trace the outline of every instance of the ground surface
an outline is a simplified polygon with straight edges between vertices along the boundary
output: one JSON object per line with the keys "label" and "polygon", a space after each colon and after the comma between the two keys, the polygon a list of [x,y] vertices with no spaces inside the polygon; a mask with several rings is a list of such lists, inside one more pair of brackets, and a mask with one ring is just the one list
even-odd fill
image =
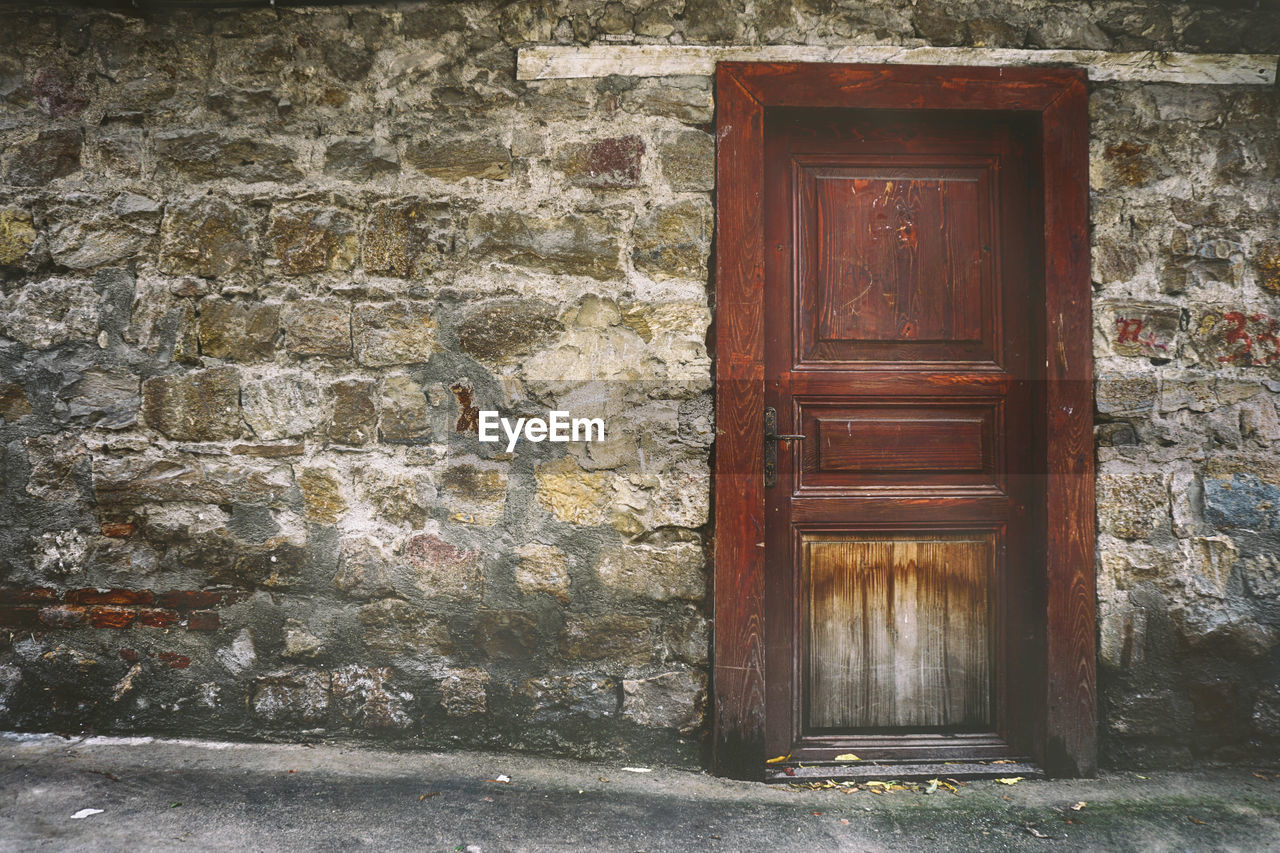
{"label": "ground surface", "polygon": [[[1280,784],[1269,771],[1240,770],[1187,773],[1114,773],[1097,780],[1001,783],[970,782],[957,793],[812,791],[722,780],[697,772],[659,768],[641,774],[615,766],[502,754],[385,752],[339,745],[268,745],[138,739],[67,739],[51,736],[7,736],[0,740],[0,850],[344,850],[361,848],[439,851],[576,850],[1143,850],[1280,850]],[[72,820],[81,809],[103,809],[101,813]]]}

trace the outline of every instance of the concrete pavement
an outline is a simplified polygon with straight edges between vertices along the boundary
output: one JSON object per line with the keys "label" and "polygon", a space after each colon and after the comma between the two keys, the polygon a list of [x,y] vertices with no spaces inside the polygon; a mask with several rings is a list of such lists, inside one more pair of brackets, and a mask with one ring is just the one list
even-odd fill
{"label": "concrete pavement", "polygon": [[[1114,772],[1096,780],[969,782],[954,792],[806,790],[718,779],[697,771],[656,767],[640,773],[617,766],[509,754],[393,752],[341,744],[291,745],[140,739],[8,735],[0,739],[0,850],[338,850],[513,851],[598,850],[621,851],[706,850],[1036,850],[1280,850],[1280,778],[1261,768],[1171,773]],[[83,809],[103,810],[73,819]]]}

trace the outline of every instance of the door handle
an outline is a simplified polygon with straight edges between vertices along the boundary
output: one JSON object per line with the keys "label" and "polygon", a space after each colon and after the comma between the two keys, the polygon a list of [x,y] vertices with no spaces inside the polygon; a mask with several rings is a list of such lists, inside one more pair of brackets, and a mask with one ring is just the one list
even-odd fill
{"label": "door handle", "polygon": [[769,487],[776,485],[777,479],[777,441],[802,441],[808,437],[802,434],[778,434],[777,429],[777,417],[776,410],[772,407],[766,407],[764,411],[764,432],[763,436],[764,466],[764,486]]}

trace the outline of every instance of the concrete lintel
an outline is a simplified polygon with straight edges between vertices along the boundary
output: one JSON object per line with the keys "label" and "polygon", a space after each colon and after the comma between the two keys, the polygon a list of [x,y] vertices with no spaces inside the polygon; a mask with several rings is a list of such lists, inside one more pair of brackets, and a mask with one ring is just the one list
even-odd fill
{"label": "concrete lintel", "polygon": [[1170,53],[927,47],[879,45],[836,47],[796,45],[742,46],[597,45],[583,47],[534,46],[519,49],[517,75],[520,80],[588,78],[611,76],[656,77],[679,75],[712,75],[718,61],[807,62],[981,66],[1014,66],[1037,65],[1085,67],[1091,80],[1204,84],[1271,85],[1276,82],[1278,55]]}

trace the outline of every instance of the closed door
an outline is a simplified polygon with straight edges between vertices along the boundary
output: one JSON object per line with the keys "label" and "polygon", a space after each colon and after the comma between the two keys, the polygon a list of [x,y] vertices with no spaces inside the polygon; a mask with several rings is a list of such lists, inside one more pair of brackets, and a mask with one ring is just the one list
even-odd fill
{"label": "closed door", "polygon": [[1010,112],[772,110],[765,120],[765,375],[766,531],[767,749],[799,760],[827,760],[850,750],[862,757],[995,757],[1021,754],[1034,734],[1022,697],[1039,676],[1017,652],[1038,642],[1034,613],[1041,556],[1036,553],[1036,459],[1033,306],[1042,298],[1037,125]]}

